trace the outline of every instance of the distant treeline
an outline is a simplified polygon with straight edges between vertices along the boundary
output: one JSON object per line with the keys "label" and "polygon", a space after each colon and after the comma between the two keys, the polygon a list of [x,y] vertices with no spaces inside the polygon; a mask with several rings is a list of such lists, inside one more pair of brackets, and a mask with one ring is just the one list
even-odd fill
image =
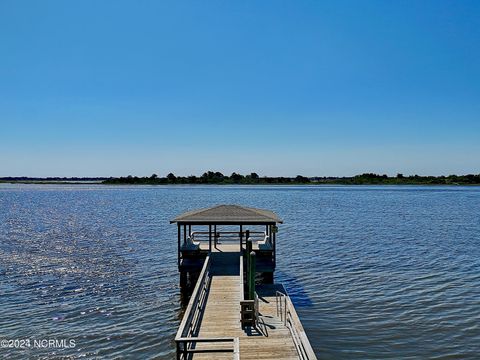
{"label": "distant treeline", "polygon": [[421,176],[417,175],[405,176],[402,174],[392,177],[371,173],[366,173],[350,177],[307,177],[299,175],[295,177],[261,177],[257,174],[253,173],[246,175],[239,174],[234,172],[229,176],[219,172],[209,171],[198,177],[194,175],[186,176],[176,176],[171,172],[165,177],[160,177],[154,174],[149,177],[143,177],[131,176],[115,178],[110,178],[103,181],[104,184],[147,184],[152,185],[159,184],[333,184],[356,185],[380,185],[385,184],[398,185],[402,184],[413,185],[480,185],[480,174],[437,176]]}
{"label": "distant treeline", "polygon": [[299,175],[295,178],[285,177],[260,177],[257,173],[252,173],[248,175],[242,175],[234,172],[230,176],[224,175],[220,172],[207,171],[201,176],[189,175],[191,176],[176,176],[172,173],[170,173],[165,177],[158,177],[158,175],[154,174],[149,177],[141,177],[131,176],[116,178],[111,178],[102,182],[106,184],[280,184],[303,183],[309,183],[311,179]]}

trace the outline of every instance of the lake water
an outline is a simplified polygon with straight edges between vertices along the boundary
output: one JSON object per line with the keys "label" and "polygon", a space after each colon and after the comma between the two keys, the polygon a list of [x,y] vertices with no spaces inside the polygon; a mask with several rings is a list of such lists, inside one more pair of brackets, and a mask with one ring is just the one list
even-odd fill
{"label": "lake water", "polygon": [[168,223],[175,215],[190,209],[228,203],[271,209],[285,220],[278,233],[278,262],[275,280],[284,283],[292,298],[316,353],[320,359],[478,359],[480,355],[480,187],[440,187],[362,186],[282,187],[226,186],[114,187],[98,185],[4,185],[0,186],[0,339],[74,339],[75,347],[60,349],[0,349],[0,356],[16,359],[69,356],[73,358],[107,358],[170,359],[174,357],[174,337],[180,321],[181,310],[176,259],[176,227]]}

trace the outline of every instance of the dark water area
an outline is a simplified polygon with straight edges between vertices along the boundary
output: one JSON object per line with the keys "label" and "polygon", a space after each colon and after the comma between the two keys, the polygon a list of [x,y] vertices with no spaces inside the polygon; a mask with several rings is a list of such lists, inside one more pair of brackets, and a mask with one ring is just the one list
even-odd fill
{"label": "dark water area", "polygon": [[0,339],[75,339],[75,348],[0,348],[0,356],[13,359],[82,358],[174,359],[174,337],[182,315],[176,263],[176,227],[168,221],[183,211],[223,203],[229,203],[271,209],[285,220],[278,233],[278,261],[275,281],[284,283],[292,298],[315,351],[320,359],[478,359],[480,352],[480,187],[327,186],[323,187],[187,186],[154,187],[142,186],[129,187],[94,185],[4,185],[0,186]]}

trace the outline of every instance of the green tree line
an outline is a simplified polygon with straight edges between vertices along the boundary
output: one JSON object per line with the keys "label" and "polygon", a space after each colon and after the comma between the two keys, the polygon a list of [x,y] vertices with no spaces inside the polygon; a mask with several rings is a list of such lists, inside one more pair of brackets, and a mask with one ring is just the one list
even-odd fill
{"label": "green tree line", "polygon": [[174,184],[334,184],[357,185],[378,185],[387,184],[396,185],[400,184],[411,185],[419,185],[423,184],[428,185],[480,185],[480,174],[437,176],[424,176],[414,175],[406,176],[399,174],[393,177],[372,173],[366,173],[350,177],[307,177],[300,175],[293,177],[274,177],[260,176],[253,172],[247,175],[244,175],[234,172],[229,176],[217,171],[208,171],[199,176],[192,175],[188,176],[180,176],[170,173],[164,177],[160,177],[156,174],[146,177],[129,176],[123,177],[109,178],[103,181],[104,184],[147,184],[151,185]]}

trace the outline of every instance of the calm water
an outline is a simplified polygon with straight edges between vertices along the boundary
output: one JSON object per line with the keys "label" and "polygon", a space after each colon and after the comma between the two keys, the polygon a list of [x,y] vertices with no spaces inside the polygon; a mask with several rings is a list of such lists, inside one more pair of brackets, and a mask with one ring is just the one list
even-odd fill
{"label": "calm water", "polygon": [[0,354],[12,358],[46,358],[65,356],[76,358],[173,358],[175,333],[180,320],[180,303],[176,262],[176,228],[167,221],[179,213],[189,209],[223,203],[232,203],[272,209],[285,220],[278,235],[278,267],[275,281],[284,282],[292,297],[317,355],[322,359],[385,359],[389,358],[478,359],[480,352],[480,188],[472,187],[132,187],[110,187],[99,185],[0,185],[0,339],[75,339],[76,348],[32,350],[0,349]]}

